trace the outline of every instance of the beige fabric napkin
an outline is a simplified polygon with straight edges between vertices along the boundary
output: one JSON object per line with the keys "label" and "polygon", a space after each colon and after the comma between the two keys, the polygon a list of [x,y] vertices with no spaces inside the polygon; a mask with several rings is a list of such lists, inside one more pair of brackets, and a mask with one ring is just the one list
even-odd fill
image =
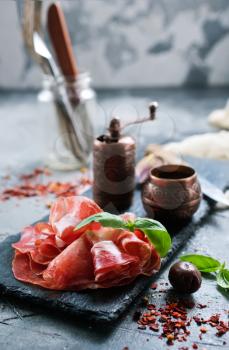
{"label": "beige fabric napkin", "polygon": [[187,138],[180,142],[176,142],[167,144],[163,147],[165,151],[166,150],[174,153],[181,156],[185,155],[204,158],[221,159],[225,160],[229,160],[229,131],[222,131],[215,133],[209,133],[198,135],[191,136]]}

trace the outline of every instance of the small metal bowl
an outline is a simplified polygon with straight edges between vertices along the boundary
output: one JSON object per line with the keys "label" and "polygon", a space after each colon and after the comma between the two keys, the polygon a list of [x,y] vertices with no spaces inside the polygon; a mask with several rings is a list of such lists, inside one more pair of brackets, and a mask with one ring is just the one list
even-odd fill
{"label": "small metal bowl", "polygon": [[171,219],[175,219],[185,220],[190,219],[197,210],[200,204],[202,196],[199,182],[195,170],[190,167],[182,165],[166,165],[151,169],[149,179],[144,185],[142,191],[142,199],[143,205],[149,217],[168,220]]}

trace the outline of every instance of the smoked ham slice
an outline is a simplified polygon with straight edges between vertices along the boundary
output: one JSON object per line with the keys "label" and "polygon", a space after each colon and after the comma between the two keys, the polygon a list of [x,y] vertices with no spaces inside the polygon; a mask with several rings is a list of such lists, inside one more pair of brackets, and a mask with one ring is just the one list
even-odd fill
{"label": "smoked ham slice", "polygon": [[[25,228],[19,242],[12,244],[15,251],[12,267],[15,278],[21,281],[34,284],[51,290],[74,290],[106,288],[128,284],[139,275],[145,275],[149,276],[158,271],[160,267],[160,257],[153,245],[141,231],[132,232],[123,229],[105,228],[97,223],[88,224],[78,231],[74,231],[75,226],[88,217],[102,211],[92,200],[81,196],[59,198],[51,208],[49,223],[41,223]],[[134,218],[133,214],[125,214],[122,219]]]}

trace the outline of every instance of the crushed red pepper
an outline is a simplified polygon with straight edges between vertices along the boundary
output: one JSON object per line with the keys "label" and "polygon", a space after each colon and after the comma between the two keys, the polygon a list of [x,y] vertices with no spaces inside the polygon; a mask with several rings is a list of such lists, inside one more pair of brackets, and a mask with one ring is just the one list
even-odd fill
{"label": "crushed red pepper", "polygon": [[152,283],[150,287],[151,289],[156,290],[158,286],[156,282],[155,282],[153,283]]}
{"label": "crushed red pepper", "polygon": [[[53,175],[48,169],[44,168],[35,168],[31,173],[27,174],[20,175],[18,179],[20,184],[4,189],[0,195],[0,201],[5,201],[10,199],[14,197],[18,198],[22,198],[38,196],[45,196],[51,194],[56,197],[60,196],[64,196],[79,195],[87,188],[93,183],[85,173],[75,182],[66,181],[68,182],[58,181],[49,181],[45,183],[41,180],[40,175],[48,176],[46,177]],[[5,176],[4,180],[10,179],[10,176]]]}
{"label": "crushed red pepper", "polygon": [[[156,305],[149,303],[149,300],[145,305],[148,310],[142,313],[139,310],[137,314],[139,317],[137,321],[138,325],[138,329],[143,330],[149,329],[154,332],[160,332],[159,337],[161,339],[166,339],[168,345],[173,345],[175,341],[182,342],[187,341],[191,331],[188,329],[192,322],[193,319],[199,328],[200,333],[198,338],[202,339],[202,335],[208,331],[207,327],[202,325],[209,325],[217,329],[216,336],[221,336],[229,331],[229,322],[227,322],[220,320],[220,314],[215,314],[207,319],[205,319],[199,315],[195,315],[191,317],[188,317],[187,309],[195,307],[195,303],[185,300],[169,302],[168,300],[164,306],[157,308]],[[197,350],[198,348],[197,344],[193,343],[192,348]],[[200,303],[196,305],[201,305],[200,309],[207,307],[207,305],[203,307]],[[189,348],[182,347],[183,350]]]}

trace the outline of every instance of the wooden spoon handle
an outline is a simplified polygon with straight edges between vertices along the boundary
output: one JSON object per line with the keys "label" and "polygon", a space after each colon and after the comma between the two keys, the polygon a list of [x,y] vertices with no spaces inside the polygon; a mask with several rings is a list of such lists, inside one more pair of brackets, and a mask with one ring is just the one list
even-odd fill
{"label": "wooden spoon handle", "polygon": [[75,79],[78,74],[78,70],[76,62],[74,55],[71,41],[64,14],[62,9],[60,5],[56,3],[54,3],[49,6],[48,12],[47,25],[50,37],[56,56],[58,62],[62,72],[64,76],[71,79]]}

